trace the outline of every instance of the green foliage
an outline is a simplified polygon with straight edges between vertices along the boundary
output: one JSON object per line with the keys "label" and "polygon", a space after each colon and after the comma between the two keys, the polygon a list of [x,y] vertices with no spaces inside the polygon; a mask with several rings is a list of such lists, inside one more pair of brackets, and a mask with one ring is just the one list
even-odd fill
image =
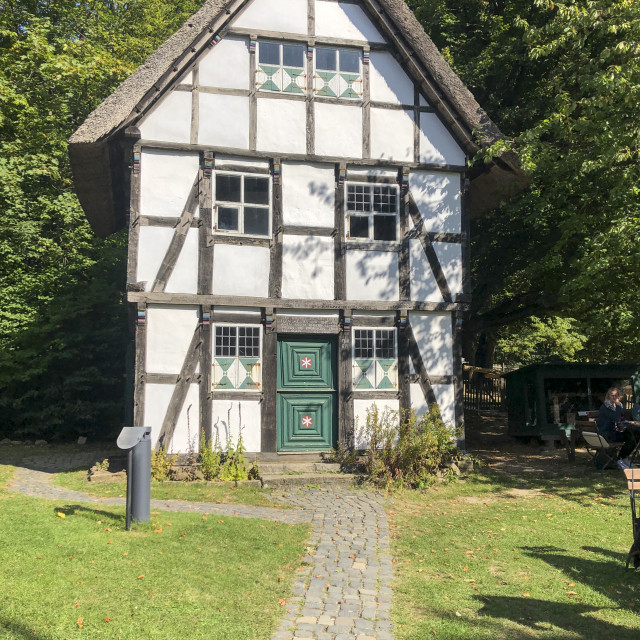
{"label": "green foliage", "polygon": [[217,434],[214,443],[207,442],[203,432],[201,436],[200,447],[200,470],[205,480],[210,481],[214,480],[220,475],[221,467],[222,452]]}
{"label": "green foliage", "polygon": [[[454,460],[457,455],[454,430],[443,422],[438,405],[432,405],[427,413],[419,420],[413,410],[404,416],[387,408],[380,412],[375,403],[367,412],[366,421],[362,428],[358,439],[369,443],[365,456],[365,472],[371,480],[386,487],[396,486],[400,487],[423,488],[434,482],[437,474],[442,475],[446,464]],[[444,475],[448,478],[453,477],[445,471]]]}
{"label": "green foliage", "polygon": [[101,461],[97,461],[94,466],[100,471],[105,471],[105,472],[109,470],[109,460],[105,458],[105,459]]}
{"label": "green foliage", "polygon": [[110,437],[122,422],[124,387],[123,376],[127,344],[126,313],[122,298],[125,280],[126,249],[124,232],[102,241],[92,235],[73,191],[66,140],[86,116],[200,4],[191,0],[166,3],[159,0],[140,0],[134,3],[90,2],[38,2],[18,0],[3,4],[0,13],[0,255],[0,433],[35,437],[74,439],[78,435]]}
{"label": "green foliage", "polygon": [[220,473],[220,479],[226,481],[234,481],[247,480],[249,475],[249,464],[245,454],[246,452],[242,437],[241,429],[235,447],[231,436],[227,442],[227,449],[224,457],[223,466]]}
{"label": "green foliage", "polygon": [[500,332],[496,350],[496,360],[501,363],[512,366],[522,366],[555,358],[567,361],[575,361],[580,359],[584,345],[586,341],[586,336],[576,329],[577,320],[570,318],[551,317],[543,319],[533,316],[529,319],[505,328]]}
{"label": "green foliage", "polygon": [[172,467],[176,462],[179,456],[175,455],[168,455],[164,448],[160,448],[152,450],[151,459],[151,475],[152,479],[161,482],[171,479],[172,475]]}
{"label": "green foliage", "polygon": [[486,334],[490,343],[499,328],[534,316],[554,322],[563,317],[576,318],[575,332],[586,335],[582,356],[594,360],[640,360],[636,318],[640,315],[640,300],[633,285],[640,273],[640,253],[638,249],[640,163],[638,141],[640,133],[640,3],[623,0],[570,0],[566,2],[518,0],[425,0],[415,3],[416,13],[481,105],[513,141],[530,180],[530,189],[520,198],[471,223],[474,294],[465,329],[470,334]]}

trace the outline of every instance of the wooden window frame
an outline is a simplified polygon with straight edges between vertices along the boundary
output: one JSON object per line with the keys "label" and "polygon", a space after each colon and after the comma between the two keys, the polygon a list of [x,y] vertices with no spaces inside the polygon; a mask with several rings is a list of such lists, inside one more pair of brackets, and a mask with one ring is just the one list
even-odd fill
{"label": "wooden window frame", "polygon": [[[344,190],[345,238],[347,242],[360,243],[383,243],[391,245],[395,245],[400,244],[400,191],[397,185],[393,184],[372,182],[353,181],[345,181]],[[395,193],[395,213],[389,213],[375,212],[373,208],[374,188],[387,188],[392,189]],[[369,211],[363,211],[349,210],[349,187],[356,186],[368,188],[370,192],[370,199],[371,203]],[[375,216],[394,218],[395,222],[395,238],[392,240],[374,239],[374,220]],[[368,229],[368,233],[367,237],[352,237],[350,234],[350,222],[352,217],[367,218]]]}
{"label": "wooden window frame", "polygon": [[[233,171],[221,170],[214,172],[212,183],[214,212],[213,221],[214,233],[220,234],[254,238],[270,238],[272,233],[273,186],[271,177],[263,173],[253,173],[249,171]],[[245,206],[267,210],[268,225],[267,234],[245,233],[244,228],[244,212]],[[217,198],[217,176],[222,176],[239,177],[241,182],[241,201],[237,202],[221,200]],[[263,179],[268,181],[268,204],[245,203],[245,177]],[[219,228],[219,207],[238,208],[238,229],[236,230]]]}

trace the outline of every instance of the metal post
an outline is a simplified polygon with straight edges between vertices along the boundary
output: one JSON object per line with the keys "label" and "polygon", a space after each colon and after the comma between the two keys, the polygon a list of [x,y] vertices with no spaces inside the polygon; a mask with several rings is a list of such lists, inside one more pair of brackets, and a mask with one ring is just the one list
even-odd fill
{"label": "metal post", "polygon": [[147,427],[139,443],[132,450],[131,471],[131,489],[132,493],[131,500],[131,516],[134,521],[145,522],[150,521],[150,488],[151,466],[151,428]]}

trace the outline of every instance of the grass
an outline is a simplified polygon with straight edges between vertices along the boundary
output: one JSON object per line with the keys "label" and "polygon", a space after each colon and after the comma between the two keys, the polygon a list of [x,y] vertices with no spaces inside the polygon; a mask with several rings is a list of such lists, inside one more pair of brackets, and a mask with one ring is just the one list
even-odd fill
{"label": "grass", "polygon": [[[151,499],[180,500],[228,504],[241,504],[277,508],[283,508],[283,505],[270,499],[271,491],[252,486],[246,486],[240,485],[236,487],[234,483],[228,482],[200,483],[196,482],[151,482]],[[117,497],[126,495],[126,482],[115,482],[109,483],[91,482],[87,481],[87,469],[57,473],[53,480],[54,484],[99,497]]]}
{"label": "grass", "polygon": [[306,525],[292,526],[268,521],[184,513],[152,512],[152,523],[135,523],[130,533],[124,530],[124,509],[43,500],[10,493],[3,488],[14,473],[9,465],[0,465],[0,588],[0,640],[38,637],[47,640],[67,640],[71,638],[170,639],[188,637],[198,639],[268,639],[283,614],[284,599],[290,595],[291,584],[304,556],[309,529]]}
{"label": "grass", "polygon": [[591,639],[614,638],[624,640],[640,637],[640,575],[623,567],[632,541],[629,501],[624,481],[618,472],[567,478],[545,478],[538,475],[478,475],[469,480],[422,493],[407,493],[397,498],[391,508],[392,542],[396,570],[394,610],[397,640],[423,640],[430,637],[444,639]]}

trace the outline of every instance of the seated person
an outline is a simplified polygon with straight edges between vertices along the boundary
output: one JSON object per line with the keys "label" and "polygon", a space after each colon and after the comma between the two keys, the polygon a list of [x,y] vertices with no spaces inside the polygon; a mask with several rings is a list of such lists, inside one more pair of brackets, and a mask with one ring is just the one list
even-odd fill
{"label": "seated person", "polygon": [[636,402],[633,406],[631,412],[632,410],[632,417],[633,421],[640,422],[640,402]]}
{"label": "seated person", "polygon": [[615,388],[610,388],[606,393],[604,402],[600,407],[598,416],[596,421],[598,432],[609,442],[625,442],[618,452],[618,465],[621,469],[630,468],[630,463],[629,456],[635,448],[637,443],[634,434],[630,429],[626,429],[620,425],[622,418],[622,405],[620,399],[620,392]]}

